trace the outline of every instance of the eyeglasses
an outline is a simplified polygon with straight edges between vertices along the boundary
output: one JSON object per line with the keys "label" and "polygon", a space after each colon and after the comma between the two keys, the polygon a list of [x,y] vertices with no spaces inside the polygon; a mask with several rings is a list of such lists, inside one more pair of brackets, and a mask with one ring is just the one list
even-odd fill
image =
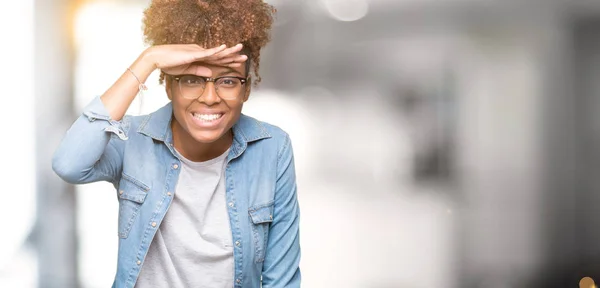
{"label": "eyeglasses", "polygon": [[194,100],[200,97],[204,92],[207,82],[213,82],[215,87],[216,92],[219,97],[224,100],[234,100],[239,97],[243,90],[243,86],[248,82],[248,78],[237,77],[233,76],[226,76],[213,78],[195,75],[168,75],[178,82],[181,96],[186,99]]}

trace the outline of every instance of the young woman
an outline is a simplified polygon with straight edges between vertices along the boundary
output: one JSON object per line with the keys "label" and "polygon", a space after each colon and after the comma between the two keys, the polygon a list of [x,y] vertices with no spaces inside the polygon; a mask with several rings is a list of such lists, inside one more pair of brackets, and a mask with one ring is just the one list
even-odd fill
{"label": "young woman", "polygon": [[[277,127],[241,114],[244,102],[249,98],[252,81],[259,81],[258,69],[261,49],[267,44],[275,10],[261,0],[154,0],[144,14],[144,33],[150,45],[105,93],[91,102],[65,135],[53,158],[53,169],[66,182],[77,184],[106,180],[115,186],[119,202],[118,236],[119,240],[117,271],[113,287],[261,287],[300,287],[299,207],[297,200],[293,152],[288,135]],[[170,103],[149,115],[132,117],[124,114],[150,74],[159,68]]]}

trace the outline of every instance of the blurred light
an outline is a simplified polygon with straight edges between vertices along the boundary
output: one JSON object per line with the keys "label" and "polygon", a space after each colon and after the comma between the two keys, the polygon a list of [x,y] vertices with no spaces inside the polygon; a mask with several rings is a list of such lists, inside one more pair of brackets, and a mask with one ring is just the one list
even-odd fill
{"label": "blurred light", "polygon": [[4,219],[0,241],[0,287],[32,287],[37,280],[36,259],[34,251],[29,251],[26,241],[35,223],[36,209],[36,181],[35,136],[34,121],[44,121],[38,118],[35,111],[31,111],[34,107],[34,88],[32,84],[34,45],[34,4],[31,0],[11,2],[8,8],[0,9],[0,32],[4,39],[0,61],[5,69],[0,70],[0,81],[3,91],[4,101],[0,108],[0,120],[3,124],[3,134],[15,144],[9,144],[5,141],[5,148],[0,155],[6,165],[1,178],[4,192],[0,206],[0,219]]}
{"label": "blurred light", "polygon": [[[115,2],[85,4],[78,12],[76,16],[75,35],[77,50],[77,58],[75,78],[75,112],[79,113],[91,99],[101,94],[125,71],[126,67],[135,60],[146,47],[140,30],[144,7],[143,3],[135,4],[120,4]],[[154,111],[167,103],[168,99],[164,91],[164,86],[157,83],[160,71],[156,70],[148,77],[146,84],[148,88],[142,96],[137,96],[127,112],[130,115],[139,115]]]}
{"label": "blurred light", "polygon": [[[92,98],[102,94],[126,69],[140,54],[145,48],[140,30],[145,3],[126,3],[110,2],[91,2],[81,7],[76,15],[74,36],[76,40],[75,87],[75,113],[80,113]],[[79,236],[78,259],[81,287],[109,287],[113,280],[117,258],[118,240],[116,234],[118,219],[118,202],[110,191],[114,189],[111,184],[103,182],[77,186],[77,232]],[[128,110],[128,115],[138,115],[163,105],[168,99],[164,94],[164,86],[158,86],[157,71],[146,82],[149,89],[144,93],[143,102],[138,95]]]}
{"label": "blurred light", "polygon": [[300,14],[296,12],[302,9],[301,5],[304,5],[303,1],[298,1],[276,0],[266,0],[267,3],[274,6],[277,10],[275,20],[273,24],[275,27],[282,26],[288,23],[296,18]]}
{"label": "blurred light", "polygon": [[309,157],[312,153],[310,144],[313,143],[310,131],[311,125],[310,117],[306,110],[296,98],[291,95],[281,91],[269,90],[257,90],[252,92],[249,101],[244,104],[243,113],[262,121],[276,125],[287,132],[292,140],[295,157],[296,170],[301,171],[310,166],[311,159]]}
{"label": "blurred light", "polygon": [[332,18],[341,21],[347,22],[360,20],[368,14],[369,6],[367,0],[321,0],[324,6]]}
{"label": "blurred light", "polygon": [[589,277],[585,277],[580,280],[579,285],[580,288],[595,288],[597,287],[593,279]]}
{"label": "blurred light", "polygon": [[[35,151],[35,128],[36,114],[30,111],[34,106],[34,88],[31,84],[31,78],[34,65],[33,61],[34,49],[34,4],[32,0],[11,2],[10,9],[0,9],[0,30],[5,40],[0,57],[0,63],[11,69],[1,69],[0,76],[5,102],[0,107],[0,122],[5,123],[15,123],[4,125],[3,130],[4,134],[17,141],[18,145],[9,145],[10,149],[4,149],[0,156],[6,162],[11,164],[4,171],[2,180],[4,193],[0,208],[0,218],[4,220],[2,237],[0,241],[0,287],[37,287],[38,280],[36,250],[26,242],[29,234],[34,226],[36,213],[36,197],[35,176],[36,172]],[[27,77],[15,77],[15,75],[27,75]]]}

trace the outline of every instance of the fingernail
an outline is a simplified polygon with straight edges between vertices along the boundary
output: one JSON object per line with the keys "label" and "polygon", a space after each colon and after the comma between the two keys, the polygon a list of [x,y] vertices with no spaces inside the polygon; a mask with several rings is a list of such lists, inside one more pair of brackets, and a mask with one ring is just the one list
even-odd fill
{"label": "fingernail", "polygon": [[227,45],[223,44],[218,48],[225,48],[226,46]]}

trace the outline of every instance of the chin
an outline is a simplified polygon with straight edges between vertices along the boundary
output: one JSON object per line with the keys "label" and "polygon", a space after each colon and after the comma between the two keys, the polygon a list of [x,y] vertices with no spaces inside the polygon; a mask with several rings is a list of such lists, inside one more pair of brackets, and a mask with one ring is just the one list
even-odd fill
{"label": "chin", "polygon": [[214,143],[223,137],[226,131],[222,131],[221,130],[217,131],[194,131],[190,133],[193,139],[199,143],[208,144]]}

